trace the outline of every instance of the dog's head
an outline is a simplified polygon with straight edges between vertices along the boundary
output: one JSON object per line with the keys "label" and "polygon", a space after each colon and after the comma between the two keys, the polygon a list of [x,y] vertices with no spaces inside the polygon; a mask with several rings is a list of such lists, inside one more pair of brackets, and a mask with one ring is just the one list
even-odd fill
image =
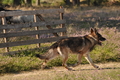
{"label": "dog's head", "polygon": [[102,41],[105,41],[107,39],[103,37],[102,36],[100,33],[99,34],[96,28],[93,29],[92,27],[91,30],[90,29],[92,37],[97,41],[97,44],[102,45]]}

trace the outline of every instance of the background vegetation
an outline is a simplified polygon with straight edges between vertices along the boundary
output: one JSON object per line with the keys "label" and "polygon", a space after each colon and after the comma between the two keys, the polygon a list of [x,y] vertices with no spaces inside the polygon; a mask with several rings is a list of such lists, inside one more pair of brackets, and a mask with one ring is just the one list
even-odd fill
{"label": "background vegetation", "polygon": [[53,7],[57,6],[55,7],[60,6],[67,6],[65,7],[70,6],[78,6],[82,5],[95,6],[104,6],[102,5],[106,6],[107,4],[107,6],[116,5],[120,5],[120,0],[0,0],[0,4],[6,6],[10,5],[17,6],[36,6],[34,5],[44,7],[50,7],[55,6]]}

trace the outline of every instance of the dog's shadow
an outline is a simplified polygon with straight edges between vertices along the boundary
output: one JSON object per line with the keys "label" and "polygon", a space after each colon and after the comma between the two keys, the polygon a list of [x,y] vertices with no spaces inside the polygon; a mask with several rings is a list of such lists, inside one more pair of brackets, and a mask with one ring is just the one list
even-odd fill
{"label": "dog's shadow", "polygon": [[109,70],[113,69],[111,70],[116,69],[120,69],[120,67],[104,67],[106,68],[94,69],[82,69],[72,70],[75,71],[79,71],[92,70]]}
{"label": "dog's shadow", "polygon": [[[93,68],[87,69],[82,69],[78,68],[80,69],[76,69],[74,68],[75,69],[71,68],[72,69],[67,71],[81,71],[94,70],[109,70],[120,69],[120,67],[105,67],[103,68],[97,69]],[[54,71],[55,67],[50,67],[46,66],[46,67],[40,69],[44,70],[48,70],[53,69]],[[66,71],[68,69],[64,69],[64,67],[63,67],[63,72],[65,70]],[[62,71],[62,70],[58,70],[58,71]]]}

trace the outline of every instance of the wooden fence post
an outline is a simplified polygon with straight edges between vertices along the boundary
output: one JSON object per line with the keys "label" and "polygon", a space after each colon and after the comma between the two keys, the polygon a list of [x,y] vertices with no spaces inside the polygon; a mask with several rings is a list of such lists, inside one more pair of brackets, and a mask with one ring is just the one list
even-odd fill
{"label": "wooden fence post", "polygon": [[[34,17],[34,22],[37,22],[37,18],[35,14]],[[39,34],[36,34],[36,39],[39,39]],[[39,30],[39,29],[38,25],[36,28],[35,26],[35,30]],[[38,43],[37,46],[38,47],[40,48],[40,43]]]}
{"label": "wooden fence post", "polygon": [[[60,20],[63,20],[63,14],[65,13],[60,13]],[[66,32],[61,32],[61,36],[65,36],[66,34]],[[65,24],[60,24],[60,27],[63,28],[65,27]],[[60,6],[60,10],[61,9],[64,7]]]}
{"label": "wooden fence post", "polygon": [[[6,25],[7,23],[6,24],[6,19],[2,17],[2,25]],[[5,47],[5,52],[9,52],[9,47]],[[5,43],[7,43],[7,38],[5,37],[3,38]],[[6,33],[6,29],[3,29],[3,33]]]}

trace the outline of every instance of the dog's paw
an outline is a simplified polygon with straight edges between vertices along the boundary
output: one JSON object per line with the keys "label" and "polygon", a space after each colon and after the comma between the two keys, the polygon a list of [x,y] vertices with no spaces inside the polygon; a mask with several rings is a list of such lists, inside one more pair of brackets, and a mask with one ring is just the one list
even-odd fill
{"label": "dog's paw", "polygon": [[99,66],[95,65],[94,64],[94,68],[99,69]]}
{"label": "dog's paw", "polygon": [[68,67],[65,66],[66,69],[70,71],[75,71],[73,69],[67,66]]}
{"label": "dog's paw", "polygon": [[79,65],[79,63],[74,63],[76,64],[71,65],[71,67],[75,67]]}
{"label": "dog's paw", "polygon": [[101,68],[100,67],[95,65],[94,67],[99,70],[101,70]]}
{"label": "dog's paw", "polygon": [[42,64],[41,69],[51,69],[51,67],[43,65]]}
{"label": "dog's paw", "polygon": [[75,71],[75,70],[71,68],[66,68],[70,71]]}
{"label": "dog's paw", "polygon": [[97,70],[99,67],[100,66],[96,66]]}

